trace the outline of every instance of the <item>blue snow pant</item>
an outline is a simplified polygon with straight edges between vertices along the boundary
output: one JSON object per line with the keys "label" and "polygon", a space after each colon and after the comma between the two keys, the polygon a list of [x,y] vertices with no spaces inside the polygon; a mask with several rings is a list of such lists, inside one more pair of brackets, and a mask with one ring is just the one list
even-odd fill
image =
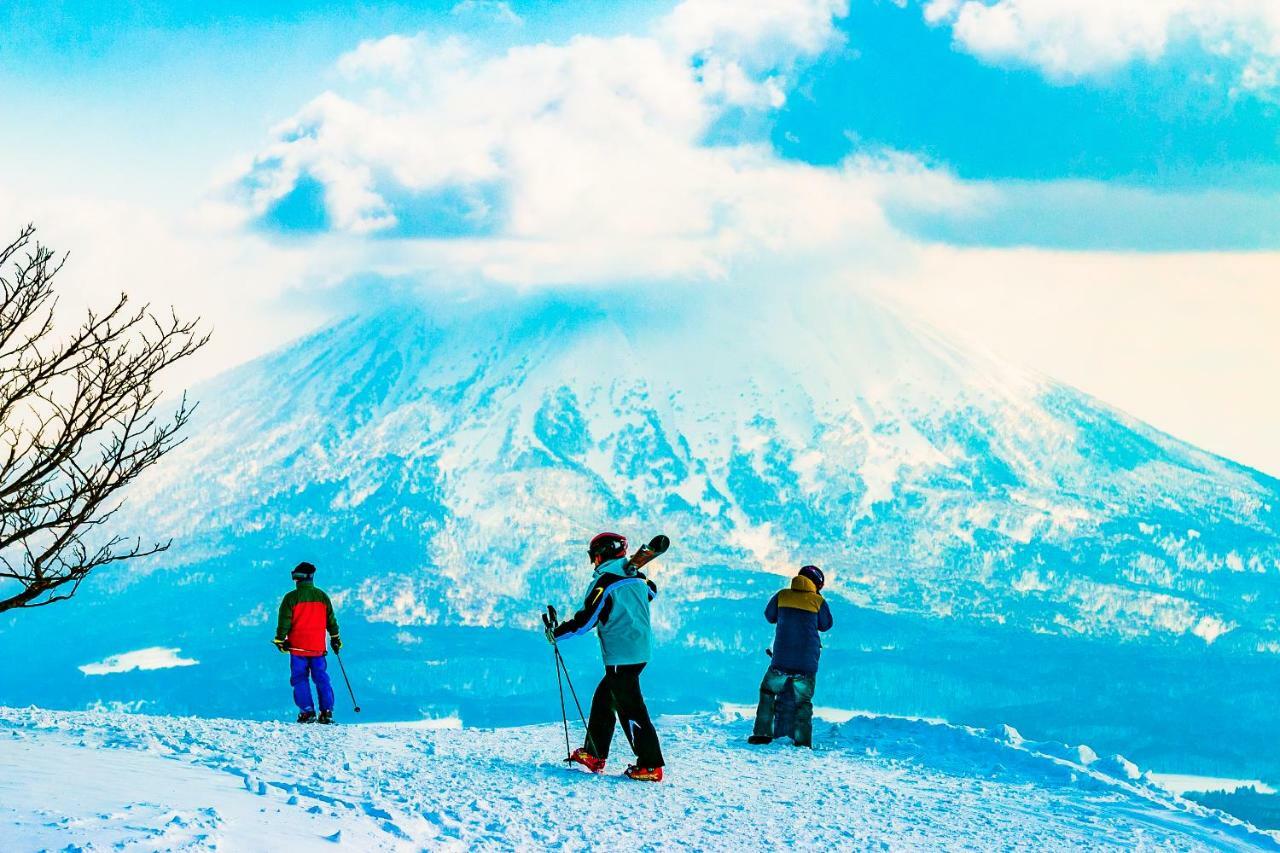
{"label": "blue snow pant", "polygon": [[308,677],[315,682],[320,710],[332,710],[335,702],[334,692],[327,670],[326,656],[308,656],[292,655],[290,684],[293,688],[295,705],[302,711],[315,711]]}
{"label": "blue snow pant", "polygon": [[753,735],[775,737],[774,725],[775,705],[779,696],[789,687],[794,695],[794,718],[790,735],[797,746],[811,746],[812,732],[812,705],[816,684],[816,674],[788,673],[770,666],[762,680]]}

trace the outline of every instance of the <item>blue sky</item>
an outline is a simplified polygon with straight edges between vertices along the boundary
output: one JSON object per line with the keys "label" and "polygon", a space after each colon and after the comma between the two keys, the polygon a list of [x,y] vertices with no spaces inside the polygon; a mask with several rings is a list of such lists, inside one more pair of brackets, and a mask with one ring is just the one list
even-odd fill
{"label": "blue sky", "polygon": [[839,26],[848,44],[805,71],[799,82],[800,97],[792,98],[777,119],[771,138],[783,153],[815,162],[832,162],[846,155],[852,145],[878,145],[918,152],[969,179],[1093,179],[1166,189],[1218,187],[1280,189],[1280,158],[1276,155],[1280,114],[1277,103],[1254,97],[1230,97],[1226,87],[1189,79],[1190,74],[1220,64],[1199,50],[1185,50],[1159,64],[1136,63],[1101,77],[1066,84],[1050,81],[1035,69],[994,66],[955,48],[948,29],[928,26],[913,9],[875,2],[860,4]]}
{"label": "blue sky", "polygon": [[[854,0],[850,13],[835,23],[844,43],[798,68],[785,107],[767,115],[731,114],[715,132],[717,139],[767,140],[782,157],[828,166],[855,152],[883,148],[907,152],[971,181],[1096,181],[1149,191],[1125,199],[1123,221],[1102,216],[1093,234],[1080,230],[1081,197],[1032,229],[1023,197],[971,219],[904,215],[900,224],[927,237],[971,245],[1157,249],[1274,248],[1280,241],[1280,109],[1275,98],[1233,95],[1228,86],[1198,78],[1224,72],[1225,61],[1192,44],[1171,52],[1158,63],[1137,61],[1103,74],[1067,82],[1052,80],[1035,68],[993,64],[957,48],[951,30],[926,23],[917,6],[877,0]],[[258,145],[271,126],[333,80],[333,61],[361,40],[422,31],[464,34],[497,51],[513,44],[565,40],[578,33],[644,32],[671,3],[509,3],[516,26],[484,6],[461,7],[455,2],[382,4],[293,2],[231,3],[9,3],[0,12],[0,85],[14,109],[52,119],[33,123],[26,134],[43,149],[75,161],[81,133],[92,135],[99,151],[120,161],[146,160],[136,172],[112,170],[119,186],[147,190],[159,164],[201,193],[200,175]],[[1164,211],[1158,193],[1210,194]],[[1187,206],[1199,208],[1202,222],[1188,222]],[[176,198],[167,179],[161,197]]]}
{"label": "blue sky", "polygon": [[[151,199],[158,203],[176,201],[172,182],[157,174],[156,165],[187,182],[183,204],[205,189],[203,181],[216,166],[260,144],[268,129],[331,80],[334,60],[361,40],[429,28],[466,34],[499,48],[516,40],[556,38],[584,26],[606,33],[632,22],[631,14],[619,15],[605,0],[578,0],[570,5],[520,4],[524,21],[518,28],[505,25],[481,9],[454,12],[458,1],[413,3],[307,2],[297,0],[263,3],[232,0],[225,2],[33,2],[18,0],[0,4],[0,90],[9,109],[47,118],[31,124],[25,134],[32,148],[61,155],[67,161],[81,161],[85,133],[92,136],[95,150],[114,160],[111,174],[95,177],[128,192],[150,192],[153,179],[165,183]],[[13,151],[19,141],[9,137],[10,146],[0,139],[0,152]],[[75,180],[81,180],[79,163],[71,168]],[[649,18],[643,3],[634,14]]]}
{"label": "blue sky", "polygon": [[[209,372],[258,353],[329,318],[345,282],[391,277],[487,279],[524,285],[723,279],[778,270],[891,282],[889,286],[961,336],[978,328],[984,343],[1077,384],[1178,434],[1280,473],[1280,451],[1268,450],[1280,410],[1242,389],[1280,368],[1280,348],[1263,339],[1280,306],[1268,288],[1280,266],[1280,9],[1268,0],[1174,0],[1161,4],[1103,4],[1072,0],[734,0],[390,3],[22,3],[0,7],[0,89],[11,124],[0,138],[0,206],[16,224],[33,218],[95,270],[82,295],[122,288],[193,306],[222,329]],[[141,249],[164,252],[180,275],[138,276]],[[1130,298],[1157,277],[1176,299]],[[1135,359],[1131,329],[1163,329]],[[1095,286],[1062,284],[1064,269],[1088,269]],[[1044,304],[1074,318],[1069,328],[1044,320]],[[936,269],[964,273],[940,292]],[[1224,370],[1246,380],[1233,395]]]}

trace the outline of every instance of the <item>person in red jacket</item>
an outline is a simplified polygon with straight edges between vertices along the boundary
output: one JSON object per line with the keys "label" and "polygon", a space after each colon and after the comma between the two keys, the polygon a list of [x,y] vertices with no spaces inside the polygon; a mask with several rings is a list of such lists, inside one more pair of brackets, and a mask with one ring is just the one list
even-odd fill
{"label": "person in red jacket", "polygon": [[[316,568],[308,562],[301,562],[291,573],[297,587],[285,596],[281,603],[274,643],[281,652],[291,654],[291,682],[295,703],[299,709],[298,723],[331,723],[335,698],[326,663],[326,631],[333,651],[337,654],[341,647],[338,624],[328,595],[312,583]],[[309,680],[314,681],[319,702],[320,713],[317,721]]]}

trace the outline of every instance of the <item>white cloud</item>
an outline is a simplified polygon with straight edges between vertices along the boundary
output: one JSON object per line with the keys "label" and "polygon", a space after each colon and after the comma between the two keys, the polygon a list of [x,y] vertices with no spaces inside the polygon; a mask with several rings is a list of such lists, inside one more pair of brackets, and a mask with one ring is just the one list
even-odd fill
{"label": "white cloud", "polygon": [[756,0],[748,5],[735,0],[684,0],[659,24],[657,36],[684,58],[697,60],[699,77],[707,91],[734,105],[776,108],[784,104],[788,73],[798,61],[820,55],[841,41],[833,21],[849,14],[848,0]]}
{"label": "white cloud", "polygon": [[825,52],[838,39],[833,21],[849,14],[848,0],[760,0],[747,4],[734,0],[684,0],[659,25],[660,36],[687,57],[709,52],[723,55],[756,72],[765,71]]}
{"label": "white cloud", "polygon": [[389,73],[403,76],[413,68],[417,58],[422,38],[418,36],[410,37],[394,34],[383,38],[363,41],[353,50],[342,55],[338,62],[338,68],[341,73],[350,77],[365,73]]}
{"label": "white cloud", "polygon": [[[380,254],[383,266],[405,259],[463,264],[490,277],[524,282],[597,280],[601,278],[721,274],[733,260],[766,252],[804,256],[833,250],[846,256],[868,245],[884,246],[899,238],[882,215],[882,196],[896,191],[893,172],[908,173],[904,187],[924,172],[915,161],[895,156],[857,157],[835,170],[780,160],[766,145],[707,145],[706,136],[729,104],[777,105],[782,99],[780,70],[829,47],[835,39],[833,17],[848,12],[844,0],[774,1],[745,7],[713,0],[687,0],[648,37],[577,37],[564,44],[519,46],[495,56],[468,49],[459,41],[397,36],[363,44],[339,60],[339,70],[367,88],[320,95],[276,131],[248,174],[247,204],[253,215],[264,216],[306,179],[320,183],[329,223],[337,232],[407,237]],[[464,236],[439,241],[438,207],[454,218],[445,224]],[[938,174],[934,189],[942,190],[949,179]],[[450,204],[434,203],[448,193]]]}
{"label": "white cloud", "polygon": [[1120,0],[929,0],[923,7],[927,22],[951,26],[957,46],[986,60],[1032,65],[1053,78],[1066,80],[1110,71],[1135,61],[1156,62],[1176,45],[1191,43],[1238,66],[1237,88],[1274,93],[1280,61],[1280,4],[1272,0],[1143,0],[1137,3]]}
{"label": "white cloud", "polygon": [[86,675],[102,675],[128,672],[135,670],[153,670],[198,665],[198,660],[180,657],[178,648],[150,647],[109,657],[100,662],[83,665],[78,668]]}
{"label": "white cloud", "polygon": [[409,36],[394,34],[381,38],[362,41],[356,48],[342,55],[337,62],[338,71],[345,77],[354,79],[364,76],[388,76],[405,83],[412,77],[428,79],[437,74],[445,73],[469,58],[469,51],[462,40],[452,36],[432,43],[424,34]]}
{"label": "white cloud", "polygon": [[214,334],[210,344],[192,359],[175,365],[162,377],[168,389],[179,390],[226,367],[253,358],[314,327],[328,315],[325,307],[312,300],[300,305],[291,295],[305,289],[313,295],[346,279],[365,250],[340,239],[316,246],[277,243],[241,229],[242,211],[211,204],[192,212],[174,215],[132,202],[61,196],[32,197],[29,193],[15,194],[0,185],[0,211],[19,211],[22,219],[9,224],[31,221],[38,227],[37,237],[51,248],[71,254],[57,280],[60,318],[67,323],[80,320],[86,307],[100,308],[123,291],[137,305],[148,303],[161,314],[172,308],[183,318],[199,317]]}

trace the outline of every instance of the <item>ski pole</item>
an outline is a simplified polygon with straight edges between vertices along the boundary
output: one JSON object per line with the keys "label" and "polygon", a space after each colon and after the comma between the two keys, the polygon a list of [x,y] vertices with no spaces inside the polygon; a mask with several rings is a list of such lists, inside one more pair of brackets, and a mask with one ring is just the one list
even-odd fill
{"label": "ski pole", "polygon": [[[584,744],[592,754],[596,754],[593,740],[579,701],[572,683],[567,664],[559,650],[558,645],[553,636],[552,643],[558,667],[563,670],[565,682],[568,686],[585,733]],[[558,622],[556,612],[552,606],[548,605],[547,610],[550,621],[553,626]]]}
{"label": "ski pole", "polygon": [[335,649],[334,654],[338,660],[342,674],[352,700],[354,713],[359,713],[361,709],[356,700],[348,677],[340,655]]}
{"label": "ski pole", "polygon": [[588,751],[595,755],[596,751],[592,736],[581,706],[569,675],[567,664],[559,652],[557,643],[555,650],[559,665],[563,669],[565,680],[568,686],[585,733],[584,740]]}
{"label": "ski pole", "polygon": [[570,760],[571,749],[567,721],[567,712],[565,707],[564,694],[558,651],[555,647],[555,640],[552,632],[554,628],[553,622],[549,616],[549,612],[554,612],[548,606],[548,613],[542,614],[542,620],[553,645],[553,666],[555,667],[557,684],[562,717],[566,749],[566,761]]}
{"label": "ski pole", "polygon": [[564,676],[584,728],[586,728],[586,723],[581,706],[571,681],[567,665],[558,649],[558,645],[555,645],[555,652],[560,666],[564,671]]}

